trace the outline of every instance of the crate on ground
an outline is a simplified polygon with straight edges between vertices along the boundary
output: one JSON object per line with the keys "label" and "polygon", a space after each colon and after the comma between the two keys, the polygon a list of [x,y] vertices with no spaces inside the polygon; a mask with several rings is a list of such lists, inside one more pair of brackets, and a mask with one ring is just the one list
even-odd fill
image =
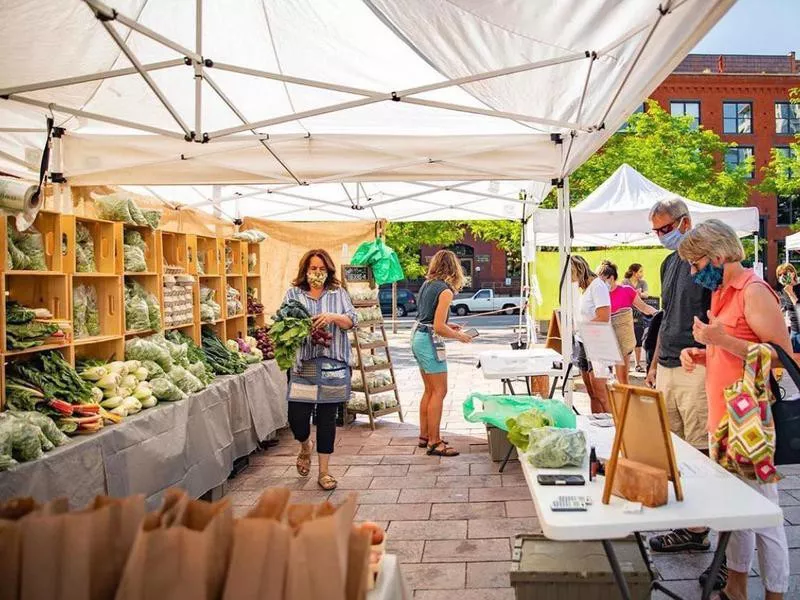
{"label": "crate on ground", "polygon": [[[517,536],[515,546],[510,579],[517,600],[570,600],[577,598],[584,600],[602,600],[619,597],[619,592],[607,557],[600,541],[560,541],[550,540],[540,534]],[[611,541],[633,599],[650,597],[650,575],[634,538]]]}
{"label": "crate on ground", "polygon": [[[504,460],[508,451],[512,446],[507,437],[507,432],[491,425],[486,425],[489,449],[489,453],[492,461],[498,462]],[[517,451],[514,447],[509,459],[514,459],[518,458]]]}

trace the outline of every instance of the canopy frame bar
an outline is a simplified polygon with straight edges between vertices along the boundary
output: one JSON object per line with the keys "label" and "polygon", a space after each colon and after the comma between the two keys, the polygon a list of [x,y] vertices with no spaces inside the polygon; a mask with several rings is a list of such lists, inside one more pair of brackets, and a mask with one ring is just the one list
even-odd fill
{"label": "canopy frame bar", "polygon": [[18,165],[35,172],[39,170],[39,166],[29,163],[23,159],[6,152],[0,149],[0,157],[10,161]]}
{"label": "canopy frame bar", "polygon": [[[192,65],[194,73],[195,101],[195,127],[194,131],[198,133],[202,131],[202,99],[203,63],[196,61],[192,61]],[[202,56],[202,36],[203,32],[202,21],[203,16],[202,9],[202,0],[196,0],[195,7],[195,47],[197,54]]]}
{"label": "canopy frame bar", "polygon": [[[489,193],[485,193],[473,190],[469,190],[459,189],[459,193],[467,195],[478,196],[482,198],[488,198],[501,200],[521,204],[525,207],[526,203],[524,200],[520,200],[518,196],[510,197],[503,196],[499,194]],[[444,191],[451,191],[451,186],[442,186],[424,182],[418,182],[409,182],[410,184],[430,188],[435,188]],[[473,181],[472,183],[478,183]]]}

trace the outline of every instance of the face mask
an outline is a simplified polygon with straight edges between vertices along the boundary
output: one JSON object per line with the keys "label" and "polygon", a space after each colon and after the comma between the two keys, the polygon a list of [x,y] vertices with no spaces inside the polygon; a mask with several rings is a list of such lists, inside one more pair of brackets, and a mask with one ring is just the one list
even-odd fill
{"label": "face mask", "polygon": [[323,286],[327,279],[327,273],[323,272],[307,272],[307,280],[310,286],[318,288]]}
{"label": "face mask", "polygon": [[681,219],[673,230],[668,233],[663,235],[659,238],[662,245],[669,250],[675,251],[686,234],[680,231],[679,229],[683,219]]}
{"label": "face mask", "polygon": [[720,286],[722,284],[724,271],[722,267],[718,267],[709,262],[705,267],[694,274],[693,279],[694,283],[712,291],[716,291]]}
{"label": "face mask", "polygon": [[792,282],[792,275],[788,273],[784,273],[781,277],[780,279],[780,283],[785,286],[790,285]]}

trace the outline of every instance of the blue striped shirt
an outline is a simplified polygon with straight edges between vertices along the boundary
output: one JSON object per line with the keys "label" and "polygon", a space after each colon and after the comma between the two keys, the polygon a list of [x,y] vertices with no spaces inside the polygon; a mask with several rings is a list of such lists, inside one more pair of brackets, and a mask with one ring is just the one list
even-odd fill
{"label": "blue striped shirt", "polygon": [[[342,288],[325,290],[319,299],[312,298],[309,293],[297,287],[292,287],[287,292],[284,299],[284,303],[291,299],[301,302],[314,317],[322,313],[331,313],[349,316],[354,326],[357,324],[358,318],[348,292]],[[346,331],[335,325],[331,324],[333,337],[329,348],[312,344],[310,336],[298,350],[297,362],[323,357],[343,362],[349,365],[351,352],[351,344]]]}

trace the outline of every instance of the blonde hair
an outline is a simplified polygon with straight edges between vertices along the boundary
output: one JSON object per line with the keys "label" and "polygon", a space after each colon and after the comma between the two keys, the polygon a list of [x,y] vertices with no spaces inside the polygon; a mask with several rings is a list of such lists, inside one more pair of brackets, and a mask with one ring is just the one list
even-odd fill
{"label": "blonde hair", "polygon": [[456,256],[451,250],[440,250],[434,256],[430,262],[426,276],[426,280],[440,280],[445,282],[453,291],[458,292],[464,287],[465,279],[461,265]]}
{"label": "blonde hair", "polygon": [[743,261],[745,255],[742,245],[735,231],[722,221],[715,219],[710,219],[698,225],[686,234],[679,246],[678,251],[681,258],[689,262],[696,262],[705,257],[710,259],[719,258],[726,263]]}
{"label": "blonde hair", "polygon": [[571,273],[573,278],[578,284],[581,289],[585,290],[596,276],[596,274],[592,271],[587,262],[584,258],[578,255],[574,255],[570,257],[571,267]]}
{"label": "blonde hair", "polygon": [[792,264],[788,263],[784,263],[779,265],[776,269],[776,276],[780,278],[784,273],[789,272],[795,275],[797,274],[796,268]]}

